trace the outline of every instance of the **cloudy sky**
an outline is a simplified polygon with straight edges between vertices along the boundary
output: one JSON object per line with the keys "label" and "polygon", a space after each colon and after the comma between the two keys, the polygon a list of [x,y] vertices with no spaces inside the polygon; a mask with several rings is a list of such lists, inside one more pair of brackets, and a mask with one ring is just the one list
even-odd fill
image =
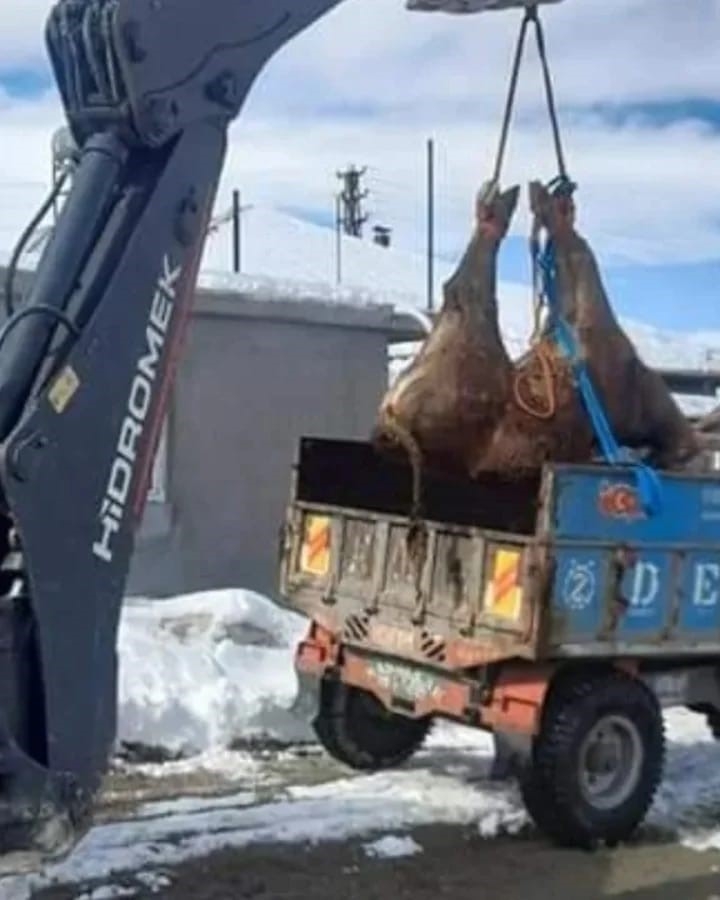
{"label": "cloudy sky", "polygon": [[[239,121],[235,125],[219,203],[224,206],[233,187],[241,188],[245,202],[274,205],[319,222],[331,221],[336,170],[350,163],[366,167],[370,221],[392,226],[397,244],[423,252],[425,237],[425,143],[431,135],[437,146],[437,251],[452,259],[467,238],[475,189],[490,173],[519,16],[516,11],[464,17],[406,11],[403,0],[347,0],[284,49],[261,75]],[[626,315],[678,329],[720,328],[720,0],[565,0],[547,7],[544,15],[570,173],[577,182],[581,226],[600,256],[615,305]],[[49,181],[49,139],[62,116],[45,57],[42,26],[51,0],[4,0],[0,44],[0,250],[6,247]],[[506,185],[556,175],[535,50],[530,47],[504,177]],[[524,199],[501,261],[505,277],[526,278],[525,236],[528,223]]]}

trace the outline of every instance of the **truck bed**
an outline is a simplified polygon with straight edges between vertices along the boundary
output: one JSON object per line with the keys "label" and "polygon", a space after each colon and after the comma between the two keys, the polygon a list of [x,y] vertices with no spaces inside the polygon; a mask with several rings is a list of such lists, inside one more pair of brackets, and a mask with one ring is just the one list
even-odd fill
{"label": "truck bed", "polygon": [[602,466],[551,466],[537,479],[486,478],[478,481],[427,476],[425,480],[426,553],[419,559],[408,539],[411,477],[409,467],[380,458],[367,443],[302,439],[295,475],[293,493],[288,511],[282,572],[282,591],[288,601],[353,646],[379,650],[450,668],[467,668],[509,658],[552,659],[567,657],[696,656],[720,651],[720,482],[713,476],[663,475],[663,510],[649,519],[638,508],[632,470]]}

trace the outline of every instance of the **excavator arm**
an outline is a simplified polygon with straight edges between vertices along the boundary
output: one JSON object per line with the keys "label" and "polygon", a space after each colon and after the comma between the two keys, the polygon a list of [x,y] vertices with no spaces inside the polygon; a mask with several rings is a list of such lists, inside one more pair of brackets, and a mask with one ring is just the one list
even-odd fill
{"label": "excavator arm", "polygon": [[[136,527],[144,508],[148,478],[189,313],[209,217],[226,153],[227,133],[263,66],[287,41],[341,2],[328,0],[59,0],[49,15],[46,38],[56,80],[80,155],[70,192],[22,306],[11,313],[0,334],[0,855],[7,871],[67,852],[90,823],[95,793],[108,764],[116,734],[117,629]],[[513,0],[471,0],[467,3],[408,0],[409,8],[464,11],[520,4]]]}
{"label": "excavator arm", "polygon": [[70,126],[81,153],[70,191],[23,306],[11,316],[0,335],[0,482],[2,489],[0,636],[0,849],[8,868],[17,869],[19,852],[29,862],[67,850],[90,822],[93,795],[106,768],[116,734],[116,637],[135,527],[142,515],[151,465],[188,316],[206,229],[226,151],[227,131],[266,61],[298,32],[337,4],[338,0],[62,0],[52,9],[46,30],[49,53]]}

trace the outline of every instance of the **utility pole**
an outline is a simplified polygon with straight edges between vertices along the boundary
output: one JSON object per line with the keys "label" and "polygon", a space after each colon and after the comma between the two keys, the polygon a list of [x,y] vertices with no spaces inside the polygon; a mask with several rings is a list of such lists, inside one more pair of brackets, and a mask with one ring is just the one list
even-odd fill
{"label": "utility pole", "polygon": [[433,312],[434,286],[434,141],[430,138],[427,143],[427,306],[428,312]]}
{"label": "utility pole", "polygon": [[232,231],[232,241],[233,273],[239,273],[241,269],[242,229],[242,217],[243,213],[253,209],[253,204],[241,205],[241,194],[239,190],[235,189],[232,195],[232,204],[231,213],[233,230]]}
{"label": "utility pole", "polygon": [[239,273],[240,269],[241,251],[241,200],[240,191],[236,189],[233,192],[233,206],[232,210],[233,224],[233,272]]}
{"label": "utility pole", "polygon": [[357,237],[362,237],[362,227],[369,217],[362,210],[362,202],[368,195],[368,190],[361,190],[361,180],[367,170],[365,167],[360,170],[351,165],[347,170],[338,172],[337,176],[343,184],[343,188],[339,196],[343,211],[343,226],[346,234]]}
{"label": "utility pole", "polygon": [[242,214],[254,208],[252,204],[241,205],[241,195],[239,190],[235,189],[232,193],[232,202],[230,206],[210,220],[206,229],[206,237],[218,233],[222,227],[230,223],[232,224],[232,271],[239,274],[241,267],[241,230]]}
{"label": "utility pole", "polygon": [[342,278],[342,237],[343,229],[342,206],[342,201],[341,194],[335,195],[335,221],[336,243],[336,282],[340,285]]}

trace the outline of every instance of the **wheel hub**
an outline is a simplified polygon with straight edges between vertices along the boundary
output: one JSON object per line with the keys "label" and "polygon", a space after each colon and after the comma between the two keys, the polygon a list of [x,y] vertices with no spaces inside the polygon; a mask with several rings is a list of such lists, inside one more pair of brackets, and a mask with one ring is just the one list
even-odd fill
{"label": "wheel hub", "polygon": [[581,789],[586,801],[598,809],[609,809],[621,804],[632,792],[640,776],[643,759],[643,744],[637,728],[631,720],[623,716],[606,716],[598,721],[587,735],[581,747],[579,756]]}

